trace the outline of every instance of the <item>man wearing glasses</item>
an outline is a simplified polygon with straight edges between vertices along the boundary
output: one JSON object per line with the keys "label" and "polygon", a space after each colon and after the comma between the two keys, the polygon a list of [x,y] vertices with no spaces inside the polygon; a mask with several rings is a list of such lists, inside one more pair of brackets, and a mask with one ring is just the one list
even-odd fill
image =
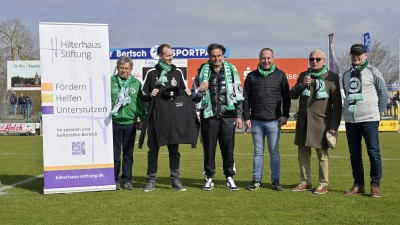
{"label": "man wearing glasses", "polygon": [[377,198],[381,196],[379,188],[382,175],[382,164],[380,152],[378,132],[380,117],[381,113],[385,110],[388,97],[388,93],[386,85],[381,73],[373,66],[368,62],[365,46],[360,44],[356,44],[351,47],[350,52],[352,63],[351,68],[343,74],[342,84],[345,92],[347,101],[344,104],[344,114],[346,133],[350,155],[354,183],[352,188],[345,195],[365,194],[364,184],[364,172],[362,158],[362,145],[361,140],[364,138],[370,162],[371,192],[371,197]]}
{"label": "man wearing glasses", "polygon": [[315,50],[309,54],[309,70],[301,73],[297,82],[290,91],[290,99],[299,99],[299,111],[296,125],[295,144],[298,145],[298,161],[300,169],[300,176],[301,180],[299,185],[290,190],[294,192],[300,192],[312,189],[310,160],[311,158],[311,148],[315,148],[317,153],[319,164],[319,183],[318,188],[314,190],[314,194],[326,194],[328,191],[329,178],[328,180],[328,145],[326,135],[327,131],[335,135],[340,124],[342,106],[339,79],[339,75],[328,70],[327,71],[325,54],[319,50]]}

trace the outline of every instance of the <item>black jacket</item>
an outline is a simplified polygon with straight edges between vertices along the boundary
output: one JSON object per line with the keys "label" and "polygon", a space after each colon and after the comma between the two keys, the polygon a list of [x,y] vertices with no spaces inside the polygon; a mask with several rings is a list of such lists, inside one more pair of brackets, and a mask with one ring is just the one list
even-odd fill
{"label": "black jacket", "polygon": [[[145,101],[150,101],[150,106],[148,111],[148,115],[144,124],[139,141],[139,148],[142,148],[147,127],[151,120],[154,120],[154,124],[157,135],[157,141],[159,146],[162,146],[172,144],[192,144],[192,148],[196,146],[197,142],[199,122],[198,122],[194,104],[189,96],[187,96],[185,91],[186,87],[182,72],[173,65],[172,70],[167,75],[168,82],[163,86],[158,85],[157,81],[161,73],[161,69],[157,66],[153,69],[148,71],[145,78],[144,84],[142,88],[142,99]],[[151,97],[151,93],[154,88],[159,88],[159,92],[156,97]],[[174,90],[175,96],[172,101],[169,95],[169,90]]]}
{"label": "black jacket", "polygon": [[247,75],[244,86],[244,97],[245,99],[243,104],[244,118],[245,121],[251,119],[266,121],[279,119],[282,116],[289,118],[289,113],[291,102],[289,95],[289,84],[286,75],[283,71],[276,68],[275,71],[265,78],[261,74],[257,69]]}
{"label": "black jacket", "polygon": [[[210,96],[212,104],[212,110],[215,117],[241,118],[243,113],[243,102],[241,101],[235,105],[235,110],[227,110],[226,90],[226,86],[224,72],[224,68],[223,66],[217,74],[210,64],[211,74],[209,81],[209,86]],[[198,73],[193,83],[192,88],[192,93],[197,93],[192,96],[194,102],[200,102],[202,99],[205,92],[201,92],[196,90],[200,85],[199,77],[202,67],[206,64],[202,64],[198,70]],[[203,110],[200,111],[200,116],[203,117]],[[233,83],[234,81],[234,77],[232,77]]]}

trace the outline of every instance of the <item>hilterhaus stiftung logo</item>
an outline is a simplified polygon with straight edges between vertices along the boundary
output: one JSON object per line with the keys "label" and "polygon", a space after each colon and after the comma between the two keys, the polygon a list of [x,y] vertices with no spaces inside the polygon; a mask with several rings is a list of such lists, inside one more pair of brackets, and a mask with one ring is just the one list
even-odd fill
{"label": "hilterhaus stiftung logo", "polygon": [[57,37],[51,37],[50,40],[50,45],[51,46],[42,48],[40,49],[47,50],[51,53],[53,63],[55,59],[60,58],[71,58],[78,59],[91,60],[92,58],[92,50],[97,48],[101,48],[101,43],[95,42],[76,41],[66,40],[60,40],[59,42]]}

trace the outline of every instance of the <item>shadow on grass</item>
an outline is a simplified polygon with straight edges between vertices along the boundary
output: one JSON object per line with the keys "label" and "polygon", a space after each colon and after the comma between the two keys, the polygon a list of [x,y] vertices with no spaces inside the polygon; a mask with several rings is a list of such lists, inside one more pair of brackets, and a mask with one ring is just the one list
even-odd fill
{"label": "shadow on grass", "polygon": [[[202,177],[197,179],[181,177],[182,185],[188,188],[201,189],[205,184],[206,180]],[[156,182],[156,188],[161,189],[171,189],[171,177],[157,177]],[[135,188],[139,188],[143,189],[147,183],[147,176],[132,176],[132,183]],[[251,184],[251,180],[245,181],[235,180],[235,184],[239,187],[240,190],[246,190],[246,187]],[[226,179],[214,179],[215,186],[219,188],[224,188],[226,183]],[[285,191],[290,191],[291,188],[298,186],[297,182],[296,184],[281,184]],[[272,189],[272,182],[262,182],[263,189]],[[318,187],[313,187],[316,188]]]}
{"label": "shadow on grass", "polygon": [[44,177],[38,177],[27,175],[0,175],[1,186],[0,188],[4,188],[8,186],[10,188],[19,188],[24,189],[42,194],[43,194],[44,181]]}
{"label": "shadow on grass", "polygon": [[[195,179],[189,178],[181,178],[182,183],[185,187],[190,188],[202,188],[205,182],[204,178]],[[172,182],[170,177],[157,177],[156,180],[156,188],[163,189],[171,189]],[[147,177],[143,176],[133,176],[132,179],[132,183],[135,188],[143,188],[146,186],[147,182]]]}

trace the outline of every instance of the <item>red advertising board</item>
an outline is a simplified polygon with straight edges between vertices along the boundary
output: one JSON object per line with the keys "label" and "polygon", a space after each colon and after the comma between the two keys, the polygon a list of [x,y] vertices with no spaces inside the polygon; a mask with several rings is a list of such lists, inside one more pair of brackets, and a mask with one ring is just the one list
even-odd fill
{"label": "red advertising board", "polygon": [[[296,82],[300,73],[307,70],[308,66],[308,58],[275,58],[274,62],[277,67],[285,72],[287,76],[289,82],[289,86],[292,87]],[[243,86],[245,77],[248,73],[257,68],[259,62],[259,58],[247,58],[245,59],[226,59],[231,63],[235,65],[237,69]],[[188,87],[191,87],[193,82],[194,77],[197,75],[197,71],[202,63],[206,63],[208,59],[188,59]]]}

